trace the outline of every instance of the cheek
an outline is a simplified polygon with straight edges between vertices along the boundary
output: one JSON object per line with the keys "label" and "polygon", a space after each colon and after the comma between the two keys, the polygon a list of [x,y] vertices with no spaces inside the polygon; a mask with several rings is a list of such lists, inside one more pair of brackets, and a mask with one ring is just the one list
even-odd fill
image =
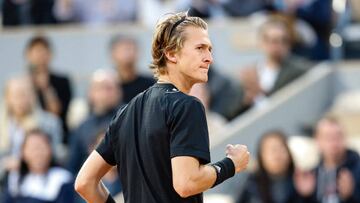
{"label": "cheek", "polygon": [[266,169],[270,169],[274,168],[274,155],[273,157],[270,153],[269,155],[268,152],[264,152],[266,153],[262,156],[263,158],[262,157],[264,165],[264,166]]}

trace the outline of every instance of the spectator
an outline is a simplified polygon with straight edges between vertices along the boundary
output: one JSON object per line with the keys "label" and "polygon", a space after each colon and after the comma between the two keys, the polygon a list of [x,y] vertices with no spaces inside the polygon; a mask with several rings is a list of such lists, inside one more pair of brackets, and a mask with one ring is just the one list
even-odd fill
{"label": "spectator", "polygon": [[190,95],[197,97],[202,103],[204,105],[208,127],[209,132],[210,142],[215,142],[218,138],[213,135],[215,135],[222,130],[227,121],[224,117],[217,113],[210,110],[209,107],[210,101],[210,97],[208,87],[206,84],[195,84],[192,88],[190,92]]}
{"label": "spectator", "polygon": [[0,174],[5,171],[17,169],[19,165],[22,144],[25,137],[25,132],[32,128],[40,128],[45,132],[49,133],[52,137],[52,148],[57,152],[59,152],[62,136],[61,123],[59,119],[55,116],[42,110],[36,106],[35,94],[29,79],[25,77],[16,77],[18,78],[13,78],[8,81],[5,88],[5,103],[1,112],[0,131]]}
{"label": "spectator", "polygon": [[299,197],[296,191],[293,183],[294,165],[290,151],[287,145],[286,136],[280,131],[269,131],[263,135],[259,142],[257,155],[258,167],[255,173],[251,174],[246,183],[242,192],[236,202],[239,203],[247,203],[251,202],[262,203],[295,203],[299,201]]}
{"label": "spectator", "polygon": [[266,98],[302,75],[311,66],[306,60],[294,56],[290,54],[291,44],[291,35],[286,23],[277,19],[270,19],[261,26],[259,35],[261,48],[265,55],[265,60],[263,61],[241,70],[240,80],[244,91],[243,107],[241,111],[244,111],[253,105],[260,106],[266,102]]}
{"label": "spectator", "polygon": [[36,91],[37,96],[42,108],[47,111],[59,116],[61,118],[64,135],[64,142],[67,143],[67,136],[68,128],[66,124],[66,117],[68,109],[69,104],[72,97],[71,87],[69,79],[65,76],[55,73],[51,70],[50,66],[52,55],[51,47],[50,43],[46,37],[40,36],[35,36],[28,42],[26,50],[26,57],[31,78]]}
{"label": "spectator", "polygon": [[118,85],[119,82],[117,76],[112,71],[98,70],[94,72],[92,77],[89,92],[90,111],[92,111],[85,120],[72,134],[70,145],[70,154],[68,166],[69,170],[75,175],[79,170],[82,164],[88,155],[88,150],[93,143],[96,136],[99,131],[106,128],[115,114],[119,106],[122,102],[121,95],[121,91]]}
{"label": "spectator", "polygon": [[345,143],[345,136],[342,128],[336,119],[331,117],[325,117],[319,121],[316,127],[316,138],[319,148],[321,156],[321,160],[319,164],[313,172],[298,172],[296,176],[296,186],[301,195],[308,199],[306,202],[327,203],[335,202],[342,203],[351,203],[360,202],[360,159],[357,153],[346,148]]}
{"label": "spectator", "polygon": [[30,203],[28,202],[37,203],[48,203],[63,202],[72,203],[74,198],[73,179],[72,175],[67,171],[60,167],[56,166],[52,155],[51,138],[44,132],[40,130],[33,130],[28,132],[22,146],[22,152],[20,169],[15,171],[10,172],[8,179],[8,186],[3,203]]}
{"label": "spectator", "polygon": [[145,90],[149,87],[153,85],[155,81],[152,77],[145,76],[138,73],[136,68],[136,64],[138,55],[138,49],[136,41],[132,38],[124,36],[115,36],[111,41],[110,46],[112,58],[115,67],[118,73],[118,75],[121,81],[121,86],[123,93],[123,100],[126,104],[134,97],[139,93]]}
{"label": "spectator", "polygon": [[301,19],[310,24],[315,31],[317,37],[317,41],[315,45],[311,50],[311,59],[316,60],[324,60],[329,59],[330,54],[329,43],[330,32],[332,28],[333,15],[332,10],[332,0],[273,0],[275,9],[279,11],[298,18]]}
{"label": "spectator", "polygon": [[52,24],[57,23],[52,13],[53,8],[54,4],[54,0],[36,0],[38,1],[32,0],[21,0],[23,1],[15,0],[4,0],[0,1],[2,10],[2,22],[3,26],[11,26],[28,25],[32,24],[36,25],[45,24]]}
{"label": "spectator", "polygon": [[112,23],[128,21],[134,22],[137,18],[137,1],[131,0],[90,0],[56,0],[54,14],[59,21],[68,22],[79,22],[87,24],[95,24]]}

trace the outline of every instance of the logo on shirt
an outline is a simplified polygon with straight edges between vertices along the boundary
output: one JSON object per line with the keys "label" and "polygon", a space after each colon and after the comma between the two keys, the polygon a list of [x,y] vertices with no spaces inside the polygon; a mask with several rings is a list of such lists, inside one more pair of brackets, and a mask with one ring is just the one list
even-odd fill
{"label": "logo on shirt", "polygon": [[166,90],[166,93],[176,93],[180,92],[178,89],[174,88],[170,90]]}

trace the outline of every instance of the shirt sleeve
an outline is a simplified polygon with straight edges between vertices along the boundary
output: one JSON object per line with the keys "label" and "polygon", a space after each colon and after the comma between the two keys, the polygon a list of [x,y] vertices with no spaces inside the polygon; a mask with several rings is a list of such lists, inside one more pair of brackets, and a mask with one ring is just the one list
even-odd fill
{"label": "shirt sleeve", "polygon": [[116,118],[114,118],[112,122],[110,124],[105,134],[105,136],[98,146],[97,146],[96,150],[108,164],[115,166],[116,165],[116,161],[114,153],[112,137],[112,136],[116,135],[113,133],[115,133],[113,129],[114,129],[113,124],[114,126],[116,122],[115,121]]}
{"label": "shirt sleeve", "polygon": [[206,164],[210,162],[209,142],[208,131],[204,107],[200,102],[194,98],[187,100],[173,103],[174,106],[171,114],[172,118],[170,124],[170,154],[171,158],[178,156],[189,156],[197,158],[201,164]]}

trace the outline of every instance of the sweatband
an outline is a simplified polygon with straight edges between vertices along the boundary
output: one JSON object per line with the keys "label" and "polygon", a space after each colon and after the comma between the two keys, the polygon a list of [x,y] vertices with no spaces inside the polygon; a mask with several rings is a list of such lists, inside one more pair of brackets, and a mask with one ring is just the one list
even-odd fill
{"label": "sweatband", "polygon": [[213,166],[215,168],[217,176],[216,180],[213,186],[211,187],[214,187],[219,184],[235,175],[235,166],[233,162],[230,158],[227,157],[222,160],[210,165]]}

